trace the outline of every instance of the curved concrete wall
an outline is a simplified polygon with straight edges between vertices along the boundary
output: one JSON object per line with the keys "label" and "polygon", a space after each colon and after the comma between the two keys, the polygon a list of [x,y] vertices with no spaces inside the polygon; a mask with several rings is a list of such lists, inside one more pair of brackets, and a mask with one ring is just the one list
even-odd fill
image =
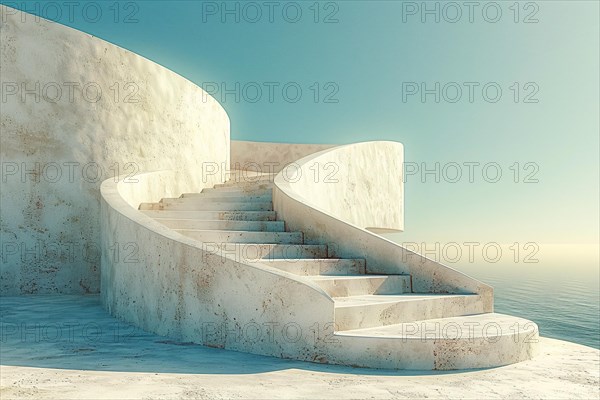
{"label": "curved concrete wall", "polygon": [[197,86],[178,75],[142,57],[92,36],[55,23],[36,18],[23,18],[20,12],[0,6],[3,16],[0,32],[1,82],[2,93],[0,151],[2,160],[1,223],[2,259],[0,274],[0,293],[7,295],[38,293],[76,293],[99,292],[100,254],[99,186],[103,180],[128,175],[125,182],[134,183],[139,172],[168,169],[177,171],[169,185],[174,192],[197,191],[221,181],[218,175],[205,176],[201,173],[204,163],[229,165],[229,119],[221,106]]}
{"label": "curved concrete wall", "polygon": [[[372,231],[385,232],[401,231],[404,225],[402,168],[403,158],[403,145],[396,142],[368,142],[344,146],[313,144],[268,143],[243,141],[231,141],[231,168],[264,173],[281,172],[282,180],[291,183],[297,188],[306,188],[311,190],[297,192],[302,196],[310,197],[312,204],[329,211],[336,217]],[[298,161],[312,155],[310,164],[301,168]],[[335,147],[338,149],[335,153],[325,152]],[[328,154],[319,158],[318,151]],[[333,197],[329,189],[333,189]]]}
{"label": "curved concrete wall", "polygon": [[[142,175],[138,184],[115,183],[112,179],[105,181],[101,186],[102,202],[102,301],[112,315],[141,327],[146,330],[178,340],[259,354],[318,361],[325,351],[330,333],[324,329],[333,321],[333,300],[318,286],[295,275],[264,265],[250,265],[242,262],[229,252],[216,252],[210,244],[186,237],[153,220],[136,209],[138,200],[158,196],[163,184],[176,178],[173,170]],[[112,244],[114,240],[128,246],[119,250]]]}
{"label": "curved concrete wall", "polygon": [[[480,295],[484,303],[485,312],[493,312],[493,288],[457,271],[404,248],[397,244],[372,232],[382,228],[403,229],[402,212],[403,189],[402,180],[402,145],[394,142],[367,142],[333,148],[303,158],[297,161],[300,168],[295,177],[285,176],[284,170],[276,176],[273,197],[274,208],[280,218],[286,220],[287,230],[303,231],[306,243],[328,243],[334,247],[338,256],[364,258],[368,272],[376,274],[411,274],[413,291],[417,293],[475,293]],[[313,180],[314,165],[326,165],[330,163],[340,166],[340,177],[337,181]]]}
{"label": "curved concrete wall", "polygon": [[317,209],[324,210],[333,217],[362,228],[381,231],[402,231],[404,226],[403,203],[404,198],[402,177],[403,161],[403,147],[401,143],[381,141],[382,142],[366,142],[336,147],[313,154],[296,161],[297,168],[289,168],[281,172],[277,178],[277,186],[292,189],[297,198]]}

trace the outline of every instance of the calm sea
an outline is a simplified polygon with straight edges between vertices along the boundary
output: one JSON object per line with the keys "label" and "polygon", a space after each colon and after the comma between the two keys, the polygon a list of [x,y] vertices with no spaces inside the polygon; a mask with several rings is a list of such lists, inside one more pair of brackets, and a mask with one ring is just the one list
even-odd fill
{"label": "calm sea", "polygon": [[[540,249],[535,256],[537,263],[523,262],[523,253],[515,260],[512,251],[503,246],[504,254],[498,262],[492,262],[494,255],[486,261],[477,255],[481,254],[475,250],[475,261],[469,262],[465,254],[462,260],[452,263],[445,260],[441,250],[438,260],[449,266],[484,282],[494,287],[495,307],[496,312],[518,316],[531,320],[538,324],[542,336],[566,340],[600,349],[600,282],[598,254],[598,246],[590,245],[540,245]],[[447,255],[450,260],[455,257],[449,250]],[[389,235],[390,239],[401,242]],[[432,245],[427,249],[435,249]]]}

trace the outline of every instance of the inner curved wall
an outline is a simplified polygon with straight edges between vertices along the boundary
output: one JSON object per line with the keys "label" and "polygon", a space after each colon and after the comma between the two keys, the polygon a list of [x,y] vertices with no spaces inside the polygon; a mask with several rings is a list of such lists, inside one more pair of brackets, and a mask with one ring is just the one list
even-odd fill
{"label": "inner curved wall", "polygon": [[2,161],[0,294],[7,295],[43,293],[97,293],[100,288],[100,183],[127,174],[126,182],[134,184],[139,181],[139,172],[171,170],[175,173],[165,192],[179,193],[199,190],[221,182],[221,176],[202,174],[206,165],[229,165],[229,119],[222,107],[204,91],[188,80],[147,59],[107,42],[68,27],[0,6],[2,16],[0,34],[0,61],[1,69],[0,156]]}
{"label": "inner curved wall", "polygon": [[[364,229],[375,231],[402,231],[404,227],[404,186],[402,176],[404,149],[402,143],[387,141],[374,141],[345,145],[321,151],[296,160],[297,168],[292,168],[279,174],[276,180],[277,187],[293,191],[299,201],[323,210],[333,217]],[[274,192],[276,204],[278,191]]]}

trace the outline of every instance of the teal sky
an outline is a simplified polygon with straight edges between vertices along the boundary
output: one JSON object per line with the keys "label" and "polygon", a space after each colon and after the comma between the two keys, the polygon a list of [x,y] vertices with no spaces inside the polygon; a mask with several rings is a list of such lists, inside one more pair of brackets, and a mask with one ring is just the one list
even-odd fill
{"label": "teal sky", "polygon": [[[519,3],[518,23],[515,19],[514,1],[499,1],[502,15],[497,23],[485,21],[481,7],[475,9],[471,24],[465,7],[458,23],[445,22],[456,14],[448,8],[438,24],[431,15],[423,24],[419,15],[402,14],[414,4],[419,8],[423,2],[379,1],[317,2],[319,23],[314,22],[315,1],[296,1],[303,13],[298,23],[292,23],[294,7],[285,16],[282,10],[289,2],[277,2],[271,24],[266,7],[260,20],[253,24],[254,10],[241,11],[239,24],[231,14],[223,24],[220,15],[208,15],[209,6],[222,7],[223,2],[179,1],[119,2],[119,14],[115,23],[114,1],[101,2],[103,14],[98,22],[86,21],[79,8],[71,21],[65,11],[58,21],[92,34],[147,57],[201,85],[211,81],[232,88],[254,82],[265,88],[260,99],[253,103],[252,85],[238,103],[232,94],[222,102],[232,121],[232,139],[305,143],[346,143],[371,140],[392,140],[404,143],[406,161],[433,168],[435,163],[462,165],[463,178],[456,183],[447,182],[442,176],[438,184],[430,174],[424,184],[418,176],[406,177],[406,231],[401,237],[427,241],[477,241],[560,243],[598,243],[599,215],[599,9],[597,1],[544,1]],[[403,86],[408,82],[425,83],[429,87],[455,82],[464,89],[461,97],[455,104],[447,100],[456,95],[451,84],[438,104],[430,94],[423,103],[418,94],[403,100]],[[503,175],[498,183],[488,183],[482,176],[480,167],[475,169],[474,183],[468,182],[466,162],[498,163]],[[291,82],[303,89],[302,97],[295,104],[284,99],[281,88]],[[502,88],[502,95],[496,103],[484,100],[481,88],[489,82]],[[17,6],[26,5],[30,11],[39,11],[45,2],[18,2]],[[265,82],[278,82],[273,101],[269,101]],[[464,82],[478,82],[471,103]],[[536,169],[537,183],[524,183],[525,176]],[[335,90],[336,103],[323,102],[325,95]],[[519,183],[514,183],[514,163],[519,162]],[[534,103],[524,103],[527,94],[535,90]],[[131,11],[136,23],[122,22]],[[327,15],[339,22],[323,23]],[[495,10],[489,8],[487,17],[493,19]],[[516,86],[520,89],[517,103],[514,98]],[[315,103],[315,81],[320,91]],[[226,2],[231,8],[244,3]],[[539,22],[524,23],[526,16]]]}

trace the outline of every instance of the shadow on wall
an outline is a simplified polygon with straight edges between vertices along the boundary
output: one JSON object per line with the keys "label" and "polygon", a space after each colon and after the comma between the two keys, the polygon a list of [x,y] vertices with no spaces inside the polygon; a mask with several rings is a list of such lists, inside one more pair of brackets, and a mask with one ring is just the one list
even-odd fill
{"label": "shadow on wall", "polygon": [[[280,359],[206,347],[190,343],[185,343],[148,333],[111,317],[101,306],[99,296],[24,296],[0,298],[0,314],[2,318],[0,325],[0,360],[2,365],[44,368],[122,372],[197,374],[251,374],[290,369],[298,369],[336,374],[349,374],[395,376],[412,376],[457,373],[444,371],[399,371],[356,368]],[[207,332],[218,334],[226,331],[207,325]]]}

